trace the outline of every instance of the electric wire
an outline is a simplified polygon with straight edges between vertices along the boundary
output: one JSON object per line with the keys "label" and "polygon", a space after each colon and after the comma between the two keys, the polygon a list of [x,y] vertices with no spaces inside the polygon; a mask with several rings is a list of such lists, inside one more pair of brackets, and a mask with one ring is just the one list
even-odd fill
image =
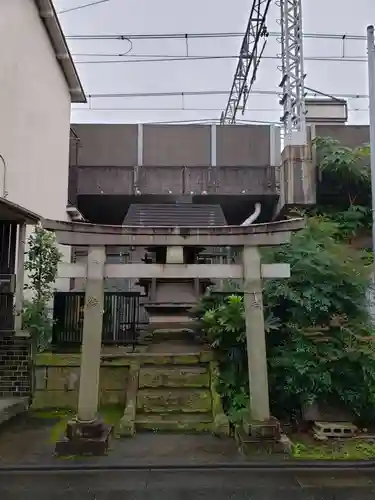
{"label": "electric wire", "polygon": [[[178,91],[156,92],[121,93],[95,93],[87,94],[87,97],[91,99],[104,98],[131,98],[140,97],[138,98],[147,97],[171,97],[175,96],[179,97],[194,96],[223,95],[228,95],[228,90],[197,90],[195,91]],[[306,87],[307,92],[307,96],[315,97],[322,94],[335,96],[336,98],[343,99],[368,99],[368,94],[358,94],[327,92],[315,91]],[[281,92],[276,90],[253,89],[251,94],[258,95],[270,95],[279,96]]]}
{"label": "electric wire", "polygon": [[[201,33],[171,33],[137,34],[106,34],[84,35],[67,35],[65,39],[78,40],[122,40],[126,39],[137,40],[159,40],[163,39],[167,40],[176,39],[187,39],[224,38],[229,38],[244,37],[244,32],[203,32]],[[304,33],[303,38],[321,39],[344,40],[350,40],[365,41],[367,36],[353,34],[341,33]],[[277,38],[281,36],[281,32],[269,32],[269,36]]]}
{"label": "electric wire", "polygon": [[[88,107],[82,108],[78,107],[74,107],[75,110],[82,111],[181,111],[186,112],[207,111],[211,111],[218,112],[222,110],[221,108],[193,107],[194,108],[184,107]],[[246,108],[246,112],[279,112],[281,108]],[[368,112],[368,108],[349,108],[349,112]]]}
{"label": "electric wire", "polygon": [[[110,53],[106,54],[94,53],[82,53],[73,55],[77,57],[115,57],[119,59],[111,60],[75,61],[76,64],[101,64],[134,63],[208,60],[233,59],[238,59],[238,55],[216,56],[211,55],[195,56],[183,56],[148,54],[129,54],[133,46],[125,53]],[[204,32],[202,33],[168,33],[91,35],[67,35],[66,39],[77,40],[118,40],[131,42],[135,40],[187,39],[227,38],[243,37],[243,32]],[[154,97],[213,95],[227,95],[228,91],[217,90],[213,91],[208,91],[129,93],[88,94],[88,99],[104,98]],[[366,41],[366,36],[343,33],[305,33],[303,38],[339,40],[343,42],[347,40]],[[323,56],[308,56],[304,59],[308,61],[331,62],[344,62],[361,63],[366,62],[366,58],[361,56]],[[200,120],[180,120],[161,122],[148,122],[151,123],[197,123],[209,121],[211,123],[219,122],[219,119],[208,118]],[[369,99],[367,94],[339,94],[333,93],[335,98],[341,99]],[[266,90],[252,90],[252,94],[259,95],[271,95],[280,96],[280,91]],[[279,60],[281,56],[263,56],[262,59]],[[308,93],[307,96],[320,96],[321,92],[317,91]],[[269,36],[278,38],[281,34],[277,32],[270,32]],[[245,123],[258,123],[253,120],[236,120]],[[207,108],[190,108],[197,111],[212,110]],[[121,110],[121,108],[102,108],[110,110]],[[363,111],[359,107],[349,111]],[[91,108],[92,111],[100,111],[100,108]],[[75,108],[75,110],[86,110],[86,108]],[[190,109],[175,108],[181,111]],[[258,122],[262,123],[280,123],[278,122]],[[166,111],[174,109],[172,108],[165,108]],[[124,57],[130,58],[126,60],[120,59]],[[137,107],[133,110],[142,110]]]}
{"label": "electric wire", "polygon": [[109,0],[97,0],[92,2],[63,10],[58,12],[59,15],[62,14],[79,10],[90,7],[100,4],[105,3],[111,1]]}
{"label": "electric wire", "polygon": [[[175,56],[160,57],[141,59],[148,56],[139,55],[140,59],[132,59],[126,60],[120,59],[103,60],[75,61],[75,64],[88,64],[92,65],[99,64],[123,64],[146,63],[165,62],[188,61],[211,60],[219,60],[238,59],[238,55],[234,56],[222,56],[224,55],[216,56],[181,56],[173,57]],[[367,62],[365,57],[361,58],[360,56],[354,57],[334,57],[314,56],[310,57],[308,56],[303,59],[308,61],[329,62],[352,62],[359,63],[357,62],[365,63]],[[270,60],[281,60],[281,56],[267,56],[263,55],[261,59]],[[101,56],[100,54],[81,54],[80,56],[92,57]],[[120,57],[128,55],[125,53],[123,54],[115,54],[107,57],[115,56]]]}

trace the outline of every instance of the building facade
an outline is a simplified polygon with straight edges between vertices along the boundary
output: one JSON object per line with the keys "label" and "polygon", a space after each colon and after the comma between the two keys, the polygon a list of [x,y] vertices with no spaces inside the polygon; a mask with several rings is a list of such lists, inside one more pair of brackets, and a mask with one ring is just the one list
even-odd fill
{"label": "building facade", "polygon": [[[26,238],[32,229],[31,218],[36,223],[38,216],[67,220],[70,126],[71,102],[85,102],[85,96],[51,0],[1,0],[0,5],[0,38],[2,49],[0,60],[0,199],[2,207],[9,202],[12,209],[0,210],[0,222],[2,229],[0,236],[1,261],[9,265],[1,270],[3,277],[17,274],[16,286],[21,287],[23,262],[16,270],[15,262],[23,253],[24,232],[20,232],[21,223],[27,225]],[[0,297],[0,422],[28,405],[27,398],[30,394],[29,339],[22,336],[20,325],[14,325],[12,295],[3,285]],[[57,288],[69,288],[69,280],[58,280]],[[18,204],[35,213],[33,217],[21,216],[26,210],[21,209]],[[70,248],[64,250],[64,258],[70,261]],[[6,259],[6,252],[12,249],[12,259]],[[17,245],[20,250],[16,257]]]}
{"label": "building facade", "polygon": [[[85,102],[85,96],[73,63],[51,0],[5,0],[0,3],[0,39],[4,48],[0,62],[0,195],[10,201],[22,205],[44,217],[67,220],[67,208],[68,175],[69,169],[70,115],[72,102]],[[70,259],[69,252],[65,249],[65,258]],[[58,286],[66,286],[62,282]]]}

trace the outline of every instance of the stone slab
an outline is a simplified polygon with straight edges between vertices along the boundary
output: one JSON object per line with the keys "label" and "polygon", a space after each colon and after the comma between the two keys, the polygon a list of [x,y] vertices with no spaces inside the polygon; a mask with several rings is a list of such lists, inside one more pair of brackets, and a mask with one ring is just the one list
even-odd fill
{"label": "stone slab", "polygon": [[179,389],[142,389],[138,391],[137,402],[137,409],[147,413],[158,413],[163,411],[172,412],[194,413],[199,412],[212,412],[212,398],[209,390],[193,389],[187,389],[183,390]]}
{"label": "stone slab", "polygon": [[0,424],[1,424],[9,420],[15,416],[28,410],[29,404],[29,398],[0,398]]}
{"label": "stone slab", "polygon": [[153,414],[155,413],[147,413],[137,414],[136,421],[136,428],[140,430],[160,431],[169,432],[211,432],[213,423],[212,420],[212,415],[208,413],[164,413]]}
{"label": "stone slab", "polygon": [[176,387],[189,387],[193,388],[206,387],[208,388],[210,384],[210,375],[206,366],[182,366],[184,365],[176,367],[141,367],[139,381],[139,388]]}

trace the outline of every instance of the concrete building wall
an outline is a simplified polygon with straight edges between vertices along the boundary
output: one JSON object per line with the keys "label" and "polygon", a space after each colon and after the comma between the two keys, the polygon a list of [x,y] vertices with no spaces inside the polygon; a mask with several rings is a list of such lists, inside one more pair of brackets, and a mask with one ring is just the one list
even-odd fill
{"label": "concrete building wall", "polygon": [[331,137],[337,140],[344,146],[352,148],[360,146],[369,143],[369,137],[370,133],[369,126],[365,125],[357,126],[359,125],[316,125],[315,128],[315,135],[319,137]]}
{"label": "concrete building wall", "polygon": [[81,124],[72,126],[79,137],[79,142],[71,140],[70,175],[69,197],[73,200],[79,195],[101,194],[110,195],[132,195],[136,187],[144,194],[183,194],[190,193],[199,194],[204,191],[219,194],[238,194],[244,191],[249,194],[268,194],[276,192],[276,179],[275,164],[272,159],[271,130],[270,126],[247,126],[163,125],[111,125]]}
{"label": "concrete building wall", "polygon": [[[69,161],[70,96],[66,82],[45,29],[39,17],[36,5],[33,0],[1,0],[0,5],[0,38],[3,48],[0,59],[0,152],[6,163],[5,187],[4,185],[3,166],[0,161],[0,194],[7,192],[10,201],[20,204],[44,217],[56,219],[66,219]],[[64,248],[65,257],[69,259],[69,249]]]}
{"label": "concrete building wall", "polygon": [[264,167],[270,165],[270,127],[265,125],[264,126],[254,125],[229,125],[225,126],[217,127],[217,165],[221,166],[236,167],[250,166],[255,167]]}
{"label": "concrete building wall", "polygon": [[[138,129],[137,125],[107,124],[76,124],[72,126],[79,138],[78,155],[78,162],[80,166],[100,167],[104,166],[113,167],[124,167],[135,166],[137,163],[137,147]],[[75,161],[75,155],[72,156],[71,161]],[[72,143],[72,150],[74,146]]]}
{"label": "concrete building wall", "polygon": [[143,164],[146,166],[163,166],[167,167],[194,166],[207,166],[211,164],[211,127],[202,125],[181,125],[177,126],[163,125],[145,125],[143,128]]}

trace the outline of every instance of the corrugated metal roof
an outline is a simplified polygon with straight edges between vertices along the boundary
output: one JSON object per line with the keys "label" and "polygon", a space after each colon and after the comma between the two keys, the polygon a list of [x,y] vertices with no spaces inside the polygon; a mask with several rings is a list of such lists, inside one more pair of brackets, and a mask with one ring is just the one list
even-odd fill
{"label": "corrugated metal roof", "polygon": [[123,222],[123,225],[136,226],[178,226],[183,227],[206,226],[223,226],[227,225],[224,214],[220,205],[180,203],[169,204],[135,204],[131,205]]}

